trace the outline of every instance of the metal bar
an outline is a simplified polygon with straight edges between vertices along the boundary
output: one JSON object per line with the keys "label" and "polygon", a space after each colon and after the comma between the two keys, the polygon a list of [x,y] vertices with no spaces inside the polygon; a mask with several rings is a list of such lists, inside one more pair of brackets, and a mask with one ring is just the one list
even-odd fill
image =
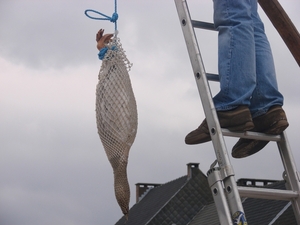
{"label": "metal bar", "polygon": [[219,75],[210,73],[206,73],[207,80],[212,81],[220,82],[219,81]]}
{"label": "metal bar", "polygon": [[287,190],[272,189],[253,187],[246,187],[238,186],[238,190],[241,197],[257,198],[262,199],[279,200],[290,201],[298,197],[299,197],[299,193],[295,191]]}
{"label": "metal bar", "polygon": [[204,29],[213,31],[217,31],[216,30],[213,23],[202,22],[202,21],[191,20],[192,24],[193,27],[196,28]]}
{"label": "metal bar", "polygon": [[232,132],[227,129],[221,128],[223,129],[221,129],[224,136],[237,137],[248,139],[264,140],[267,141],[279,141],[281,140],[281,136],[279,135],[270,135],[263,133],[247,131],[245,132]]}
{"label": "metal bar", "polygon": [[258,0],[259,3],[261,7],[269,18],[272,23],[277,30],[280,35],[294,57],[299,66],[300,66],[300,35],[296,28],[288,16],[285,11],[277,0]]}

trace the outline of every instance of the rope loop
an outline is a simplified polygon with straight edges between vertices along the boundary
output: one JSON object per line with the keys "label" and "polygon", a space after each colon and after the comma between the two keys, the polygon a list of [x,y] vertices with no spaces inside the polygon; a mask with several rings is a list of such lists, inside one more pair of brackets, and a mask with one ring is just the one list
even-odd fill
{"label": "rope loop", "polygon": [[[109,20],[111,22],[115,23],[115,30],[117,30],[117,22],[118,18],[117,9],[117,0],[115,0],[115,11],[110,18],[109,16],[108,16],[102,13],[95,10],[89,9],[85,10],[85,14],[88,18],[98,20]],[[98,15],[103,16],[102,18],[100,17],[90,16],[89,13],[91,12],[96,14],[100,14]]]}
{"label": "rope loop", "polygon": [[[88,10],[85,10],[85,15],[91,19],[100,20],[110,20],[110,21],[115,23],[116,22],[118,18],[118,14],[117,13],[113,13],[112,17],[110,17],[102,13],[95,10],[90,9],[86,9]],[[104,17],[102,18],[89,15],[89,11],[90,12],[101,15],[102,16]]]}

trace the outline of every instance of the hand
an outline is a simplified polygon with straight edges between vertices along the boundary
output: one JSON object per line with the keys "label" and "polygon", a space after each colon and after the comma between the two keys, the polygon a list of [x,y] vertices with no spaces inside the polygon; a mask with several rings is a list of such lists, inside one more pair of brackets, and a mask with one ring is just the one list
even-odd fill
{"label": "hand", "polygon": [[111,39],[113,36],[113,34],[105,34],[103,37],[104,29],[100,29],[96,35],[97,47],[98,50],[102,49],[105,45],[106,44],[110,41],[111,41]]}

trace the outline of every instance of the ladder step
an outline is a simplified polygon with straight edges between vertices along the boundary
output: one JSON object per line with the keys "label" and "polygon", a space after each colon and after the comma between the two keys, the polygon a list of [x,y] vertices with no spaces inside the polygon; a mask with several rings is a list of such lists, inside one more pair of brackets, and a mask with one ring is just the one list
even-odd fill
{"label": "ladder step", "polygon": [[272,189],[263,188],[251,187],[246,187],[238,186],[238,190],[241,197],[257,198],[262,199],[279,200],[290,201],[299,197],[299,193],[295,191],[288,190]]}
{"label": "ladder step", "polygon": [[221,128],[223,129],[221,129],[224,136],[237,137],[248,139],[262,140],[269,141],[281,141],[281,135],[271,135],[263,133],[249,131],[243,132],[232,132],[227,129]]}
{"label": "ladder step", "polygon": [[201,21],[191,20],[192,24],[193,27],[196,28],[204,29],[209,30],[216,31],[216,30],[213,23],[203,22]]}
{"label": "ladder step", "polygon": [[206,73],[207,80],[211,81],[215,81],[219,82],[219,75],[218,74]]}

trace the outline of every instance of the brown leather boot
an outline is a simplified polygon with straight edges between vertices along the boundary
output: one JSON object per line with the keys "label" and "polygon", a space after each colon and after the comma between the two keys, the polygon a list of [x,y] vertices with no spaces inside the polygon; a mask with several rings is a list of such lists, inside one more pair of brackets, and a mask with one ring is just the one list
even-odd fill
{"label": "brown leather boot", "polygon": [[[275,135],[281,134],[289,125],[286,115],[284,111],[281,106],[272,106],[265,114],[255,118],[253,120],[255,127],[252,131]],[[243,158],[251,155],[256,153],[265,147],[270,141],[264,141],[240,138],[238,142],[233,146],[232,153],[233,158]]]}
{"label": "brown leather boot", "polygon": [[[217,113],[219,121],[221,128],[226,128],[231,131],[236,132],[240,131],[245,131],[250,130],[254,128],[254,123],[253,125],[251,114],[248,107],[246,106],[240,106],[232,110],[224,111],[218,111]],[[185,143],[190,145],[203,143],[211,140],[211,138],[206,119],[205,119],[198,128],[188,134],[185,139]]]}

